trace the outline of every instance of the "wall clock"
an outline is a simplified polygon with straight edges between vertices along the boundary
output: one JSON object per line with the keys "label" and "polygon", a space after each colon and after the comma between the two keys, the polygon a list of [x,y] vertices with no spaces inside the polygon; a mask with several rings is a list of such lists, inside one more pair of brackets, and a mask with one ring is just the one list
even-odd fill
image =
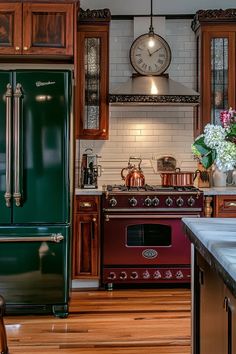
{"label": "wall clock", "polygon": [[142,75],[160,75],[164,73],[170,65],[171,59],[171,50],[167,42],[160,36],[154,33],[150,35],[150,31],[149,33],[144,34],[135,39],[131,46],[130,51],[130,61],[135,71]]}

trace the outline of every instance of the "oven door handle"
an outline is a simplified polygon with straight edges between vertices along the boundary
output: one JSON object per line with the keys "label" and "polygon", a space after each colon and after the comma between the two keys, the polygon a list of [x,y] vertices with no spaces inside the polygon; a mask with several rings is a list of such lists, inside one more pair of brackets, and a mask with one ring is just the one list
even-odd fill
{"label": "oven door handle", "polygon": [[191,218],[197,218],[201,216],[200,214],[189,215],[183,214],[164,215],[160,214],[137,214],[133,215],[111,214],[105,214],[105,221],[109,221],[111,219],[153,219],[178,219],[190,217]]}

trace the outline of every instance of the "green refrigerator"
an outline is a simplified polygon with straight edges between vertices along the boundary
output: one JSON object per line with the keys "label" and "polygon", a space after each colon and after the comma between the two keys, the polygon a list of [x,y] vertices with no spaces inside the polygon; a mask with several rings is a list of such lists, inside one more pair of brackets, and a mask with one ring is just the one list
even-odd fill
{"label": "green refrigerator", "polygon": [[71,72],[67,70],[16,70],[14,71],[0,71],[0,293],[6,300],[6,314],[45,313],[52,313],[59,317],[66,317],[68,313],[68,308],[70,281],[70,240],[71,236],[70,213],[70,143],[71,99],[72,90],[71,83]]}

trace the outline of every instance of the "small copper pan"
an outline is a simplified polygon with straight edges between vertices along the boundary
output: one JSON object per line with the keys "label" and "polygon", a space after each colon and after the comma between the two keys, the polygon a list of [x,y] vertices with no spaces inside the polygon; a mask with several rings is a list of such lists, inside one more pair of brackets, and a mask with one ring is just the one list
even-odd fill
{"label": "small copper pan", "polygon": [[186,186],[193,186],[195,178],[197,177],[197,173],[200,171],[196,170],[195,172],[191,172],[181,171],[180,168],[176,168],[175,171],[171,172],[164,172],[160,173],[160,174],[162,181],[162,186],[167,187],[175,186],[179,187]]}

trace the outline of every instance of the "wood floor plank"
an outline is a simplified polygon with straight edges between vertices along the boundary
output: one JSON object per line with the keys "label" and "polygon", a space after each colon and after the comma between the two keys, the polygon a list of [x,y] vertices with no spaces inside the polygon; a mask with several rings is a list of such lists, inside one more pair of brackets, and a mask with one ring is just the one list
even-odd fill
{"label": "wood floor plank", "polygon": [[50,316],[9,316],[5,317],[6,328],[10,353],[41,354],[57,353],[104,354],[166,354],[190,354],[190,289],[149,289],[127,290],[121,289],[110,292],[106,291],[73,291],[71,297],[69,318],[61,319]]}

